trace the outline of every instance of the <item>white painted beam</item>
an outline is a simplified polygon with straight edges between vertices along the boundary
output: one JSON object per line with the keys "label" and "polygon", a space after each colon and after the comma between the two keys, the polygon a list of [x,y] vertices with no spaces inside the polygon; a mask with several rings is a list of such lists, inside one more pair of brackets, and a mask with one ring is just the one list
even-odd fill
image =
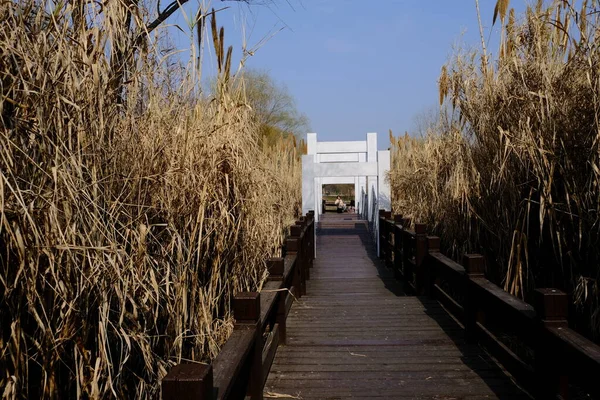
{"label": "white painted beam", "polygon": [[325,153],[323,154],[317,154],[318,162],[322,163],[335,162],[359,162],[359,153]]}
{"label": "white painted beam", "polygon": [[315,133],[307,133],[307,137],[306,141],[307,145],[307,154],[310,155],[317,154],[317,134]]}
{"label": "white painted beam", "polygon": [[377,162],[370,163],[351,162],[347,163],[314,163],[314,176],[323,177],[332,177],[363,176],[372,176],[377,177]]}
{"label": "white painted beam", "polygon": [[354,177],[348,176],[350,177],[325,177],[321,178],[321,183],[322,185],[331,184],[354,184],[355,182],[355,177]]}
{"label": "white painted beam", "polygon": [[341,141],[339,142],[318,142],[316,148],[317,146],[317,153],[356,153],[367,152],[367,143],[364,141]]}

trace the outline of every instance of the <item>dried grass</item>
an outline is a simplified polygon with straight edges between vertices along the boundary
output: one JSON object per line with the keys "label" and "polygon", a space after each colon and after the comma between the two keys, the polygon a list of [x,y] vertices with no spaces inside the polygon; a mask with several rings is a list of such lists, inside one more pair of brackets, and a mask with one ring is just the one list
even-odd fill
{"label": "dried grass", "polygon": [[[478,251],[488,255],[488,273],[511,293],[527,298],[533,288],[545,286],[559,287],[572,292],[580,311],[587,316],[588,328],[596,336],[600,335],[600,258],[598,209],[600,205],[600,68],[599,1],[592,0],[579,2],[554,1],[529,7],[520,22],[512,10],[508,11],[508,21],[502,28],[502,40],[496,61],[490,66],[485,50],[478,52],[459,52],[443,71],[440,81],[440,94],[445,100],[439,121],[433,121],[428,136],[420,139],[400,138],[394,140],[393,166],[390,178],[395,195],[394,210],[431,224],[444,240],[446,247],[457,255],[462,251]],[[503,2],[497,11],[503,23],[507,14]]]}
{"label": "dried grass", "polygon": [[260,149],[254,114],[230,92],[227,53],[218,92],[211,98],[194,99],[189,93],[196,83],[186,81],[186,71],[174,77],[174,69],[163,67],[149,47],[128,62],[126,91],[114,90],[117,71],[108,51],[119,40],[112,24],[123,16],[120,10],[105,9],[102,20],[97,14],[94,28],[78,32],[70,21],[73,10],[69,4],[51,14],[33,1],[3,2],[0,6],[0,266],[0,385],[2,398],[155,398],[159,380],[171,366],[183,360],[207,361],[214,356],[232,329],[228,298],[235,291],[259,288],[266,274],[264,260],[281,246],[284,228],[297,217],[299,208],[300,172],[297,149],[291,141],[279,143],[279,149]]}

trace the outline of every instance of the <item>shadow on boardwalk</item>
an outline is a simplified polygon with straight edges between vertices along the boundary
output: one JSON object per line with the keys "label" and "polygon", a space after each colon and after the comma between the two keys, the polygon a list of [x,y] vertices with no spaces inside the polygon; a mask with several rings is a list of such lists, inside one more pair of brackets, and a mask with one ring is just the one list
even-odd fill
{"label": "shadow on boardwalk", "polygon": [[326,217],[318,230],[317,245],[317,257],[307,287],[307,295],[294,305],[288,319],[288,344],[279,349],[265,388],[266,398],[287,395],[305,399],[378,398],[397,399],[519,399],[528,398],[480,347],[464,343],[462,329],[437,302],[431,299],[404,295],[401,283],[394,280],[392,272],[386,269],[377,258],[364,222],[344,219],[347,215]]}
{"label": "shadow on boardwalk", "polygon": [[376,249],[370,236],[366,223],[363,221],[358,221],[353,223],[351,228],[338,228],[325,226],[317,229],[317,237],[334,236],[341,240],[346,236],[359,236],[362,245],[366,249],[366,253],[373,264],[377,272],[377,276],[381,279],[387,289],[397,296],[405,296],[402,283],[397,281],[394,277],[393,272],[386,268],[380,261],[377,256]]}

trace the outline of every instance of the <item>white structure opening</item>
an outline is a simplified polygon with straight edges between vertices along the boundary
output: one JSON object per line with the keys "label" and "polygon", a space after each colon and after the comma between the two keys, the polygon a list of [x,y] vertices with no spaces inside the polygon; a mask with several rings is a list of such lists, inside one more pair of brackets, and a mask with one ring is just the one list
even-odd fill
{"label": "white structure opening", "polygon": [[314,209],[317,222],[324,211],[322,207],[323,185],[330,184],[351,184],[355,185],[354,196],[354,202],[357,212],[371,222],[376,222],[379,209],[390,210],[390,188],[386,178],[388,172],[390,168],[390,150],[377,151],[377,133],[367,133],[365,141],[342,141],[318,142],[316,133],[307,133],[307,155],[302,156],[302,202],[303,214]]}

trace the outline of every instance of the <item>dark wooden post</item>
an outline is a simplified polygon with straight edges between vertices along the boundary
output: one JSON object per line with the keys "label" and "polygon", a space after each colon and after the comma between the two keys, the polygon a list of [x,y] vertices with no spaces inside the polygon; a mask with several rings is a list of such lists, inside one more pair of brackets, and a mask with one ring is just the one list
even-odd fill
{"label": "dark wooden post", "polygon": [[247,393],[253,400],[263,400],[263,394],[262,356],[263,344],[263,338],[259,328],[260,322],[260,293],[256,292],[243,292],[235,295],[233,301],[233,311],[235,322],[234,329],[254,329],[255,333],[255,337],[251,352],[248,359],[250,363],[250,370],[249,383]]}
{"label": "dark wooden post", "polygon": [[309,230],[309,240],[311,252],[310,253],[310,268],[312,268],[316,252],[315,233],[315,225],[314,227],[315,220],[315,216],[314,211],[310,210],[307,215],[308,216],[310,220],[309,227],[308,232]]}
{"label": "dark wooden post", "polygon": [[379,253],[378,255],[380,259],[384,259],[385,255],[385,251],[383,248],[384,239],[385,235],[385,214],[384,216],[385,210],[381,209],[380,208],[378,216],[379,220],[378,219],[379,228],[378,235]]}
{"label": "dark wooden post", "polygon": [[300,233],[296,236],[300,238],[300,245],[299,249],[302,266],[301,274],[304,287],[304,294],[306,294],[306,281],[310,279],[309,263],[308,234],[307,228],[309,220],[305,217],[300,217],[298,221],[296,221],[296,225],[301,227]]}
{"label": "dark wooden post", "polygon": [[402,250],[402,235],[404,220],[402,215],[395,215],[394,218],[394,225],[393,229],[394,239],[394,262],[393,266],[394,276],[397,280],[401,278],[402,266],[402,259],[403,255]]}
{"label": "dark wooden post", "polygon": [[310,252],[311,254],[310,241],[310,235],[308,231],[311,225],[307,225],[304,229],[302,240],[302,247],[304,268],[305,280],[306,281],[310,280],[310,273],[311,259]]}
{"label": "dark wooden post", "polygon": [[425,292],[425,282],[426,276],[424,263],[427,253],[427,243],[426,224],[415,224],[415,263],[416,267],[415,274],[415,287],[417,295],[423,295]]}
{"label": "dark wooden post", "polygon": [[[299,298],[302,296],[302,292],[301,271],[301,265],[300,261],[298,257],[296,257],[296,261],[292,271],[293,275],[292,281],[292,285],[296,290],[295,296]],[[286,254],[291,256],[292,255],[298,255],[299,245],[299,238],[289,236],[286,240]]]}
{"label": "dark wooden post", "polygon": [[[278,293],[276,322],[279,326],[279,339],[280,343],[285,343],[286,337],[286,328],[285,303],[288,293],[287,291],[281,291]],[[267,266],[269,273],[268,281],[282,281],[284,276],[284,268],[285,260],[282,258],[271,258],[267,260]]]}
{"label": "dark wooden post", "polygon": [[414,250],[412,240],[412,235],[406,231],[408,226],[410,225],[410,219],[404,219],[404,229],[402,237],[402,245],[403,253],[402,268],[402,272],[406,288],[409,292],[412,291],[413,277],[412,258],[414,254]]}
{"label": "dark wooden post", "polygon": [[393,224],[391,211],[384,211],[384,224],[385,228],[384,235],[385,233],[383,244],[383,248],[385,252],[383,256],[386,267],[392,267],[393,257],[392,255],[393,251],[392,245],[390,244],[392,235],[392,231]]}
{"label": "dark wooden post", "polygon": [[162,400],[206,400],[214,398],[213,375],[212,365],[192,364],[180,364],[173,367],[163,379],[161,383]]}
{"label": "dark wooden post", "polygon": [[279,257],[271,258],[267,259],[267,269],[269,273],[268,280],[273,281],[282,281],[284,273],[284,259]]}
{"label": "dark wooden post", "polygon": [[546,328],[551,327],[568,327],[568,295],[558,289],[535,289],[534,296],[534,305],[539,321],[539,329],[534,350],[535,358],[536,387],[539,398],[550,398],[567,400],[569,396],[568,389],[568,375],[565,369],[565,359],[553,344],[552,335]]}
{"label": "dark wooden post", "polygon": [[465,329],[466,340],[472,343],[477,341],[477,322],[483,322],[483,316],[479,309],[478,299],[477,286],[473,284],[473,280],[476,279],[484,278],[485,268],[485,261],[482,255],[476,254],[465,254],[463,258],[463,266],[466,272],[466,280],[465,288],[466,288],[464,309],[465,319],[464,323]]}
{"label": "dark wooden post", "polygon": [[302,295],[306,294],[306,282],[305,253],[303,247],[303,237],[302,239],[303,232],[302,221],[297,221],[295,225],[290,227],[290,236],[296,239],[297,246],[295,250],[296,258],[296,268],[297,268],[300,280],[299,279],[300,285],[300,294]]}
{"label": "dark wooden post", "polygon": [[422,281],[421,285],[422,289],[422,294],[427,296],[431,296],[432,291],[432,287],[436,278],[434,272],[432,269],[431,257],[430,259],[429,254],[434,253],[440,253],[440,238],[436,236],[426,236],[426,255],[421,268],[422,270]]}
{"label": "dark wooden post", "polygon": [[382,213],[379,220],[379,231],[380,235],[379,248],[380,253],[379,257],[383,260],[384,264],[386,264],[386,260],[387,254],[386,255],[387,231],[387,225],[384,212]]}

